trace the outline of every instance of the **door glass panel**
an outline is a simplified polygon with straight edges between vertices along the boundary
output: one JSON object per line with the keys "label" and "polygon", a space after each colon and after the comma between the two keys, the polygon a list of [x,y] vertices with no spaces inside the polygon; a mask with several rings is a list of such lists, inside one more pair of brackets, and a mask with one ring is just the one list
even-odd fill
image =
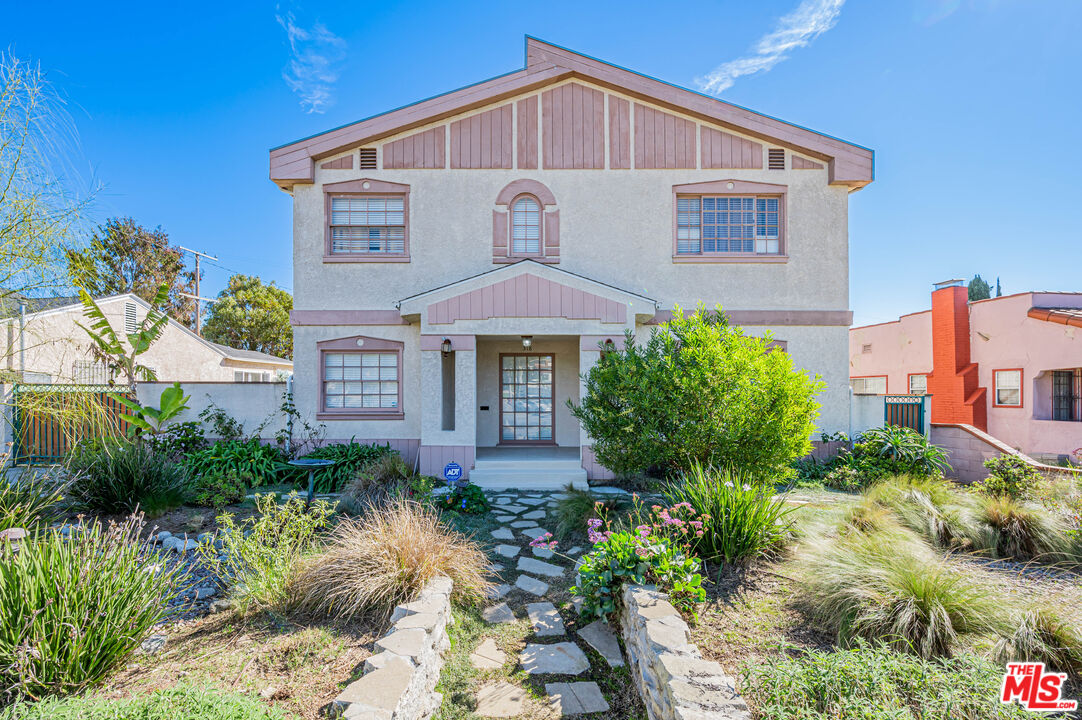
{"label": "door glass panel", "polygon": [[552,442],[553,432],[554,357],[550,355],[505,355],[500,360],[501,399],[501,442]]}

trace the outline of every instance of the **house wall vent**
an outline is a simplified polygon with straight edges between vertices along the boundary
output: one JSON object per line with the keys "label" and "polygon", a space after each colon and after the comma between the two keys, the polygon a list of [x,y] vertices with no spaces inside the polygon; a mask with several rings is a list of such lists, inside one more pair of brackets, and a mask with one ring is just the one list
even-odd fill
{"label": "house wall vent", "polygon": [[137,330],[137,315],[136,304],[131,302],[126,302],[124,308],[124,316],[125,334],[134,334]]}
{"label": "house wall vent", "polygon": [[785,153],[784,149],[776,148],[770,148],[768,151],[768,169],[773,170],[785,170]]}
{"label": "house wall vent", "polygon": [[377,152],[376,148],[360,148],[360,169],[377,169]]}

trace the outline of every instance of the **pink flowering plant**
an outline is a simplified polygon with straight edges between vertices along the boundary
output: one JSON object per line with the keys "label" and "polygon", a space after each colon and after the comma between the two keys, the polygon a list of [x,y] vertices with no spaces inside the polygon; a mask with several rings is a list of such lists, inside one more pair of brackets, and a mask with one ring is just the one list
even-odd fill
{"label": "pink flowering plant", "polygon": [[[624,584],[656,584],[659,589],[669,594],[671,603],[687,617],[697,618],[696,604],[705,600],[699,559],[687,553],[685,543],[679,542],[670,530],[658,532],[666,526],[657,512],[658,521],[649,523],[641,523],[633,529],[613,529],[607,518],[593,518],[587,521],[587,535],[594,548],[582,560],[579,570],[579,583],[569,591],[583,598],[581,613],[584,619],[611,618],[618,611],[618,597]],[[531,546],[554,550],[557,544],[549,533],[532,541]],[[668,517],[682,511],[669,509]],[[605,514],[599,502],[598,513]]]}

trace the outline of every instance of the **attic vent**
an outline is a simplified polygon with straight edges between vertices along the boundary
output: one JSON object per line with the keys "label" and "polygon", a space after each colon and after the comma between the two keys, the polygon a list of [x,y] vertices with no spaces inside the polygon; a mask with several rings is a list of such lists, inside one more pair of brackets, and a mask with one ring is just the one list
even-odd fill
{"label": "attic vent", "polygon": [[770,148],[768,151],[768,169],[773,170],[785,170],[785,153],[784,149],[776,148]]}
{"label": "attic vent", "polygon": [[125,334],[133,334],[137,332],[137,322],[136,307],[135,303],[127,302],[126,301],[124,309],[124,318]]}
{"label": "attic vent", "polygon": [[872,344],[863,344],[862,347],[862,354],[868,354],[872,352]]}
{"label": "attic vent", "polygon": [[376,148],[360,148],[360,169],[377,169],[377,163]]}

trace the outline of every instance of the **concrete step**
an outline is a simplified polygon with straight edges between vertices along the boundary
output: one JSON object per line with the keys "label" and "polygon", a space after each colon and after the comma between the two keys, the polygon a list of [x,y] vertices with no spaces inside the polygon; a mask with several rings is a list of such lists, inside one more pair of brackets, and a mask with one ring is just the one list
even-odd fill
{"label": "concrete step", "polygon": [[572,471],[581,469],[581,461],[577,458],[572,459],[485,459],[475,459],[475,468],[494,471],[518,471],[526,469],[535,470],[541,472],[549,472],[570,470]]}
{"label": "concrete step", "polygon": [[[517,490],[521,491],[540,490],[560,491],[570,485],[578,489],[588,489],[586,470],[580,467],[572,469],[552,469],[547,467],[548,463],[540,462],[516,469],[494,469],[483,467],[483,462],[478,462],[476,467],[469,473],[469,482],[485,490]],[[520,466],[528,463],[518,463]]]}

